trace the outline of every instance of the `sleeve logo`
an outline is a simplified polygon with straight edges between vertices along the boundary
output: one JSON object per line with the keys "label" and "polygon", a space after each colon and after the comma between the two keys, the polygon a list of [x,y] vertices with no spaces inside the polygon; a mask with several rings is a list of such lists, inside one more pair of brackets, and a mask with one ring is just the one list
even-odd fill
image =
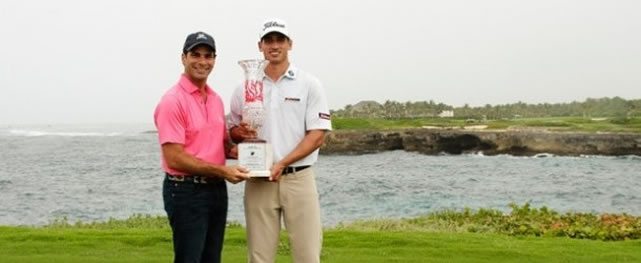
{"label": "sleeve logo", "polygon": [[331,115],[327,113],[319,113],[319,118],[322,119],[329,120],[331,119]]}

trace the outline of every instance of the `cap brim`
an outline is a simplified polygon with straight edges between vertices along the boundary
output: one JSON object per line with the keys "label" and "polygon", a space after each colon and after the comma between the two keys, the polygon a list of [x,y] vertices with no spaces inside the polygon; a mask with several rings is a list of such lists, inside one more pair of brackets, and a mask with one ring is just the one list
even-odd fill
{"label": "cap brim", "polygon": [[214,46],[210,45],[212,44],[205,41],[201,41],[203,42],[197,42],[193,44],[184,50],[189,51],[190,51],[197,46],[202,45],[208,46],[209,47],[214,51],[216,50]]}
{"label": "cap brim", "polygon": [[263,33],[260,37],[260,39],[264,38],[267,35],[271,33],[279,33],[283,35],[288,38],[290,38],[287,32],[286,31],[276,30],[269,30],[271,31],[267,31]]}

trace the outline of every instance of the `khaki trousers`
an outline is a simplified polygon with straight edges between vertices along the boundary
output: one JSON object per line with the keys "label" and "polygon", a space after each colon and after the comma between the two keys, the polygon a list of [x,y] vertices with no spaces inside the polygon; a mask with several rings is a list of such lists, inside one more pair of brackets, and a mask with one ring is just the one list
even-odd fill
{"label": "khaki trousers", "polygon": [[309,263],[320,262],[320,255],[322,244],[322,228],[320,218],[320,208],[314,173],[311,167],[298,172],[288,174],[281,177],[279,182],[271,182],[261,178],[254,178],[246,181],[244,202],[247,231],[248,253],[248,263],[269,263],[274,262],[277,251],[282,218],[288,234],[294,263]]}

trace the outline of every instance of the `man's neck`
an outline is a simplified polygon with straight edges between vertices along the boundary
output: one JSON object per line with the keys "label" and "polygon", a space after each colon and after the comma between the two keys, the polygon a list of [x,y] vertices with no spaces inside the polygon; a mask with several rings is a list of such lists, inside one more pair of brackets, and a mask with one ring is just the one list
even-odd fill
{"label": "man's neck", "polygon": [[206,99],[207,94],[206,87],[206,79],[201,81],[192,79],[188,75],[187,77],[192,84],[197,87],[200,94],[203,98],[204,99]]}
{"label": "man's neck", "polygon": [[284,61],[284,62],[276,64],[269,63],[265,69],[265,73],[267,77],[269,77],[272,81],[276,82],[287,70],[288,69],[290,64],[289,61]]}
{"label": "man's neck", "polygon": [[205,89],[206,83],[206,79],[204,80],[197,80],[193,79],[187,75],[185,74],[192,84],[197,87],[200,91],[204,91]]}

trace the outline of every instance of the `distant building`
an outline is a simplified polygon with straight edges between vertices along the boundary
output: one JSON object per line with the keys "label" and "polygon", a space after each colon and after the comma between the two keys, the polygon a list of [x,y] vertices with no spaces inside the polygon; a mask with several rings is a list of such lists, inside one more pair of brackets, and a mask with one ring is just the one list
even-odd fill
{"label": "distant building", "polygon": [[381,104],[375,101],[362,101],[358,103],[354,105],[353,105],[349,111],[349,116],[358,117],[379,117],[382,115],[383,107]]}
{"label": "distant building", "polygon": [[438,115],[439,117],[446,118],[454,117],[454,111],[452,110],[447,110],[440,112]]}
{"label": "distant building", "polygon": [[379,103],[375,101],[361,101],[351,107],[353,111],[366,112],[373,110],[378,110],[382,109],[382,105]]}

